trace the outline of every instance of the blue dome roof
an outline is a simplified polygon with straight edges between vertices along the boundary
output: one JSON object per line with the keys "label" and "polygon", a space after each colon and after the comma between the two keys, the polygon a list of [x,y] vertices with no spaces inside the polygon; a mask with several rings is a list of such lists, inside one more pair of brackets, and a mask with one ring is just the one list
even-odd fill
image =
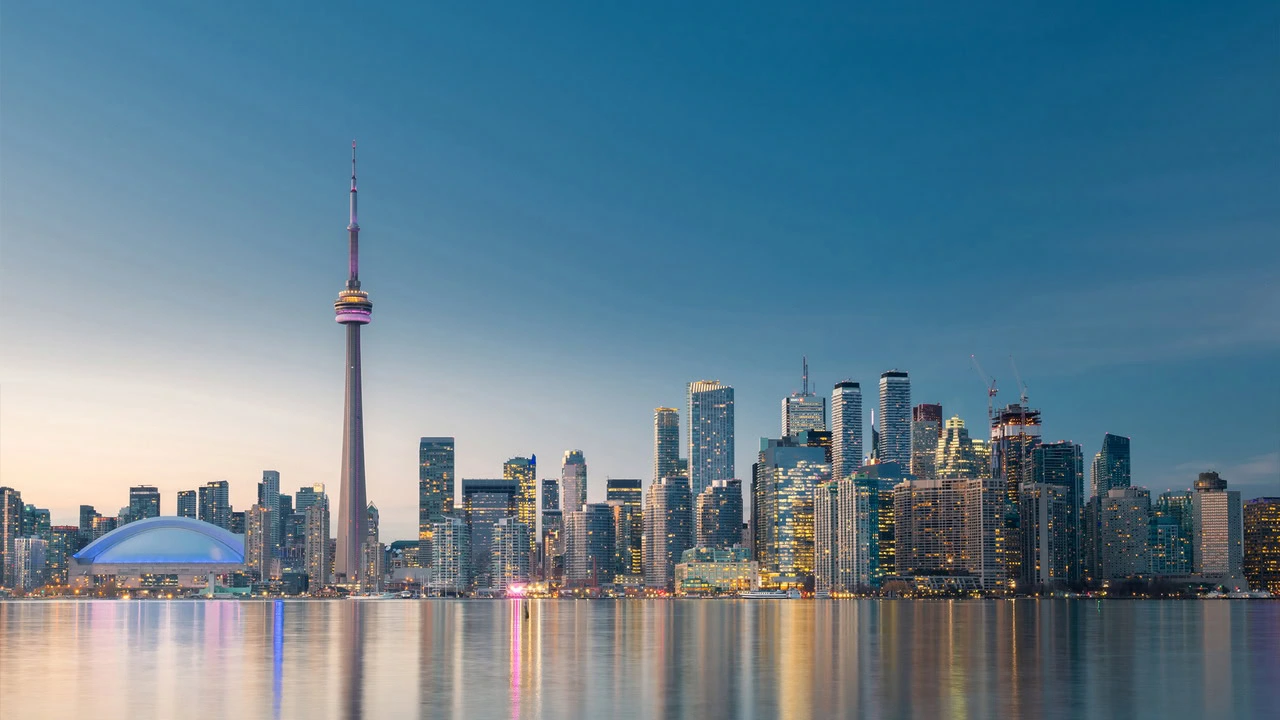
{"label": "blue dome roof", "polygon": [[210,523],[190,518],[166,516],[135,521],[108,533],[91,543],[74,556],[79,561],[103,564],[131,564],[146,563],[169,564],[240,564],[244,562],[244,542],[242,538]]}

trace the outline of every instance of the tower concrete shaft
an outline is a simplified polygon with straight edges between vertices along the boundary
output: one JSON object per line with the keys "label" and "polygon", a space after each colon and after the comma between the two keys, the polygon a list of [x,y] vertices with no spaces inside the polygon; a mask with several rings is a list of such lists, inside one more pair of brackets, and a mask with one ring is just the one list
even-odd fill
{"label": "tower concrete shaft", "polygon": [[372,306],[367,293],[361,290],[358,275],[358,259],[359,227],[357,222],[356,145],[352,143],[352,172],[350,194],[349,249],[349,275],[345,286],[334,305],[337,322],[346,326],[345,391],[341,478],[339,500],[339,512],[334,573],[339,584],[361,586],[365,582],[362,549],[366,538],[367,510],[363,426],[360,327],[370,322]]}

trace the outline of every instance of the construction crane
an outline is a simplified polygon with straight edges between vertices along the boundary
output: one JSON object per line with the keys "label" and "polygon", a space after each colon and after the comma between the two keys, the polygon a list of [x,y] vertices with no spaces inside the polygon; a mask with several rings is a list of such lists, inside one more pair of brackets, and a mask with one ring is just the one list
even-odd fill
{"label": "construction crane", "polygon": [[1028,398],[1027,387],[1021,378],[1014,358],[1011,354],[1009,358],[1014,375],[1020,389],[1020,398],[1021,404],[1025,407],[1028,403]]}
{"label": "construction crane", "polygon": [[974,367],[987,387],[988,407],[988,428],[994,420],[994,402],[998,392],[996,379],[988,375],[981,366],[975,355],[971,354],[971,360]]}

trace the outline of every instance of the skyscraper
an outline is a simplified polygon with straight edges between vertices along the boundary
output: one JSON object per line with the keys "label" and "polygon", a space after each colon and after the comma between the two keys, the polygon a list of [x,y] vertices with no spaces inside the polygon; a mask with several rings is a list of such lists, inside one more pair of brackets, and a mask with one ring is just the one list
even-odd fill
{"label": "skyscraper", "polygon": [[[1061,532],[1061,545],[1052,549],[1061,555],[1061,562],[1065,563],[1065,574],[1060,578],[1067,583],[1078,583],[1082,578],[1082,524],[1081,509],[1083,502],[1083,454],[1080,445],[1066,440],[1052,443],[1041,443],[1033,448],[1031,482],[1039,484],[1049,484],[1062,488],[1067,495],[1060,508],[1065,514],[1061,519],[1062,527],[1054,526],[1054,532]],[[1039,497],[1047,498],[1045,491],[1039,491]],[[1024,579],[1030,581],[1032,577],[1024,572]],[[1024,519],[1020,524],[1025,527],[1028,522]]]}
{"label": "skyscraper", "polygon": [[863,463],[862,410],[862,397],[859,383],[847,380],[834,384],[832,400],[833,467],[833,477],[837,479],[845,478]]}
{"label": "skyscraper", "polygon": [[314,593],[319,592],[330,580],[329,575],[330,559],[329,555],[330,539],[330,513],[328,499],[322,492],[307,505],[304,512],[305,524],[305,560],[309,583],[309,592]]}
{"label": "skyscraper", "polygon": [[1027,481],[1019,492],[1019,506],[1021,551],[1019,587],[1065,588],[1075,570],[1079,553],[1076,544],[1074,495],[1068,485]]}
{"label": "skyscraper", "polygon": [[10,569],[11,585],[14,589],[25,593],[38,589],[46,583],[48,542],[43,539],[31,537],[13,538],[10,551]]}
{"label": "skyscraper", "polygon": [[341,478],[340,482],[338,530],[334,562],[336,579],[339,584],[359,586],[362,579],[362,546],[365,541],[366,499],[362,396],[360,327],[371,321],[372,305],[358,278],[359,226],[357,220],[357,193],[355,144],[353,140],[348,234],[349,246],[349,273],[345,286],[334,305],[336,321],[345,327],[346,341],[345,388]]}
{"label": "skyscraper", "polygon": [[1005,480],[1010,507],[1016,507],[1020,487],[1025,482],[1031,482],[1033,449],[1041,442],[1041,420],[1039,411],[1015,403],[998,410],[992,421],[991,437],[994,475]]}
{"label": "skyscraper", "polygon": [[500,520],[495,524],[491,543],[491,562],[493,570],[493,588],[504,592],[511,586],[528,582],[530,578],[530,529],[526,524],[513,517],[507,517]]}
{"label": "skyscraper", "polygon": [[494,581],[492,562],[492,544],[494,528],[502,518],[517,517],[521,481],[514,479],[462,479],[463,509],[468,528],[470,545],[471,567],[468,574],[472,583],[479,588],[489,588]]}
{"label": "skyscraper", "polygon": [[753,481],[753,518],[755,549],[762,586],[782,589],[812,587],[814,568],[814,495],[818,485],[830,479],[831,469],[822,448],[802,445],[793,438],[761,439],[761,447]]}
{"label": "skyscraper", "polygon": [[469,527],[462,518],[443,516],[432,523],[432,570],[428,587],[430,591],[439,594],[459,595],[465,592],[470,585],[471,551]]}
{"label": "skyscraper", "polygon": [[562,510],[567,512],[578,509],[587,502],[587,467],[582,450],[568,450],[564,453],[561,476],[561,500]]}
{"label": "skyscraper", "polygon": [[942,432],[942,408],[940,404],[926,404],[916,405],[912,410],[912,450],[910,472],[922,480],[937,477],[935,473],[936,452]]}
{"label": "skyscraper", "polygon": [[451,437],[421,437],[419,445],[419,555],[428,563],[432,556],[430,547],[432,524],[437,520],[453,510],[455,490],[455,439]]}
{"label": "skyscraper", "polygon": [[896,570],[898,575],[953,575],[957,569],[976,577],[983,588],[992,589],[1004,582],[1005,574],[1001,561],[1001,549],[1006,492],[1002,479],[959,479],[942,478],[933,480],[910,480],[899,483],[894,490],[896,539]]}
{"label": "skyscraper", "polygon": [[11,587],[16,584],[11,570],[14,541],[21,535],[23,510],[23,504],[20,492],[10,487],[0,487],[0,587]]}
{"label": "skyscraper", "polygon": [[263,470],[262,480],[258,486],[258,503],[266,508],[269,514],[267,518],[267,526],[269,558],[278,558],[280,554],[280,536],[281,518],[280,495],[280,472],[272,470]]}
{"label": "skyscraper", "polygon": [[973,442],[963,420],[957,416],[947,420],[941,436],[937,443],[933,468],[935,478],[971,478],[986,477],[989,473],[983,471],[990,469],[979,460]]}
{"label": "skyscraper", "polygon": [[1243,577],[1243,514],[1239,491],[1227,490],[1227,482],[1217,472],[1206,472],[1199,475],[1192,498],[1193,534],[1193,554],[1194,572],[1204,576],[1235,579]]}
{"label": "skyscraper", "polygon": [[509,460],[503,465],[503,479],[518,481],[518,492],[516,497],[517,519],[527,528],[528,550],[532,553],[536,548],[536,537],[532,530],[537,526],[538,515],[537,508],[537,487],[536,456],[531,454],[530,458],[516,457]]}
{"label": "skyscraper", "polygon": [[[704,380],[690,383],[687,388],[688,410],[688,441],[690,490],[694,496],[701,493],[712,480],[734,478],[734,391],[731,386],[723,385],[715,380]],[[679,560],[679,552],[673,558]]]}
{"label": "skyscraper", "polygon": [[782,400],[782,437],[794,436],[805,430],[826,431],[826,398],[815,395],[809,389],[807,358],[803,360],[802,391],[795,392]]}
{"label": "skyscraper", "polygon": [[674,408],[659,407],[654,410],[654,463],[652,480],[679,474],[679,447],[680,443],[678,411]]}
{"label": "skyscraper", "polygon": [[1280,597],[1280,497],[1260,497],[1250,501],[1243,507],[1243,540],[1244,544],[1243,571],[1252,589],[1270,592],[1273,596]]}
{"label": "skyscraper", "polygon": [[179,517],[198,518],[198,509],[197,492],[193,490],[184,490],[177,493],[176,515]]}
{"label": "skyscraper", "polygon": [[129,488],[129,522],[160,516],[160,494],[157,488],[153,486],[142,485]]}
{"label": "skyscraper", "polygon": [[674,584],[674,570],[684,550],[693,546],[694,536],[693,503],[688,478],[678,477],[661,478],[651,485],[646,496],[643,514],[644,533],[643,550],[643,568],[644,582],[647,587],[671,590]]}
{"label": "skyscraper", "polygon": [[225,529],[231,530],[231,507],[229,499],[229,481],[222,481],[211,481],[199,488],[199,519]]}
{"label": "skyscraper", "polygon": [[562,517],[559,498],[559,480],[554,478],[542,478],[541,483],[541,528],[539,536],[539,540],[542,557],[542,565],[539,570],[544,579],[548,579],[547,574],[548,562],[546,537],[554,532],[558,539],[562,524]]}
{"label": "skyscraper", "polygon": [[68,584],[68,569],[69,558],[82,548],[78,526],[52,526],[51,531],[51,538],[47,560],[49,571],[49,583],[64,585]]}
{"label": "skyscraper", "polygon": [[879,437],[878,460],[899,463],[902,468],[909,468],[911,461],[911,390],[908,372],[893,370],[882,373],[880,380]]}
{"label": "skyscraper", "polygon": [[564,513],[565,535],[565,585],[569,587],[592,587],[612,582],[616,565],[616,540],[614,532],[614,508],[606,503],[583,504],[578,509]]}
{"label": "skyscraper", "polygon": [[294,508],[295,512],[303,512],[312,505],[322,499],[327,499],[326,489],[324,483],[316,483],[309,487],[305,486],[300,488],[295,495]]}
{"label": "skyscraper", "polygon": [[365,540],[362,546],[362,588],[368,591],[382,591],[386,565],[386,546],[380,542],[380,514],[375,504],[371,503],[367,506],[366,515],[366,533]]}
{"label": "skyscraper", "polygon": [[741,481],[737,479],[716,480],[695,498],[695,508],[696,541],[698,546],[717,548],[729,548],[741,543],[743,516],[743,498]]}
{"label": "skyscraper", "polygon": [[270,519],[272,511],[264,505],[256,504],[248,511],[246,524],[245,547],[245,563],[249,571],[259,580],[264,582],[268,580],[271,574],[273,542]]}
{"label": "skyscraper", "polygon": [[49,541],[51,537],[51,515],[48,509],[38,508],[31,504],[26,504],[23,509],[23,516],[21,533],[22,537],[35,537]]}
{"label": "skyscraper", "polygon": [[1144,487],[1111,487],[1105,499],[1100,497],[1096,578],[1100,580],[1112,580],[1145,576],[1150,573],[1150,534],[1151,508],[1149,491]]}
{"label": "skyscraper", "polygon": [[1095,457],[1092,466],[1091,497],[1105,497],[1110,489],[1131,487],[1130,454],[1130,438],[1106,433],[1100,450]]}

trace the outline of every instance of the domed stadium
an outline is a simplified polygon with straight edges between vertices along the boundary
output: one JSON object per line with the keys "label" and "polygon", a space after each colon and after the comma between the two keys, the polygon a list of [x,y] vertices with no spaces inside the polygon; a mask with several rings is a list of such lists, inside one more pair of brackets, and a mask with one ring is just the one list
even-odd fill
{"label": "domed stadium", "polygon": [[244,571],[244,538],[212,524],[191,518],[166,516],[132,522],[104,535],[73,556],[69,573],[74,584],[89,587],[110,582],[121,588],[204,588],[209,574],[220,575]]}

